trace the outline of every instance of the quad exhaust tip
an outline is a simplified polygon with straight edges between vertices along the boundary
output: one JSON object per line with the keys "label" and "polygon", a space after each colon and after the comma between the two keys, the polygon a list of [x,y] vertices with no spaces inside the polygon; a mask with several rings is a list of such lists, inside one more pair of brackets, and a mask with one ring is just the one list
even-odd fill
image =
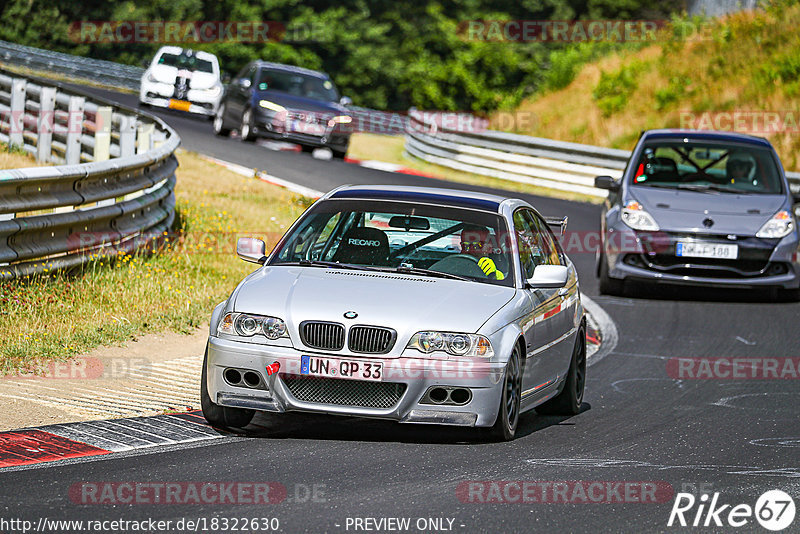
{"label": "quad exhaust tip", "polygon": [[228,368],[223,371],[223,377],[226,383],[232,386],[249,388],[254,389],[266,389],[266,385],[262,379],[261,375],[255,371],[246,369]]}
{"label": "quad exhaust tip", "polygon": [[425,404],[448,405],[455,405],[459,406],[467,404],[471,401],[472,397],[471,389],[466,388],[462,388],[442,386],[436,386],[429,389],[421,402]]}

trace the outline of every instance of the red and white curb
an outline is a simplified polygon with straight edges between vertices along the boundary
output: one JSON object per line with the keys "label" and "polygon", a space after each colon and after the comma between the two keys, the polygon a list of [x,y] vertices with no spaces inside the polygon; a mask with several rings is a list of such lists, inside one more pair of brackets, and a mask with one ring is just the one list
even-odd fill
{"label": "red and white curb", "polygon": [[182,444],[223,438],[228,436],[208,425],[200,412],[196,410],[182,413],[154,416],[61,424],[4,432],[0,432],[0,468],[24,467],[43,463],[97,456],[159,446]]}

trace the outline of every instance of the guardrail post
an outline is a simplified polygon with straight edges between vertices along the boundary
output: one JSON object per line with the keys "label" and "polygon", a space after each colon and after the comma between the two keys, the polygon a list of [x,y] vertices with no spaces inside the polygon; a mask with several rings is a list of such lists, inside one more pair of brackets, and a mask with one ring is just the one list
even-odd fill
{"label": "guardrail post", "polygon": [[72,96],[69,100],[67,125],[66,148],[65,160],[67,165],[75,165],[80,164],[81,152],[81,137],[83,128],[85,97]]}
{"label": "guardrail post", "polygon": [[120,139],[119,143],[120,149],[120,157],[127,157],[135,154],[136,144],[136,117],[134,116],[120,115]]}
{"label": "guardrail post", "polygon": [[52,137],[55,121],[55,113],[54,115],[56,92],[56,88],[50,87],[42,87],[40,93],[40,102],[39,115],[37,121],[37,145],[36,160],[39,162],[47,162],[51,161]]}
{"label": "guardrail post", "polygon": [[95,136],[94,157],[94,161],[104,161],[110,158],[111,129],[112,113],[112,108],[108,106],[97,107],[95,122],[96,126]]}
{"label": "guardrail post", "polygon": [[9,133],[9,146],[17,146],[21,148],[24,146],[24,125],[25,105],[27,85],[27,80],[23,79],[14,78],[11,85],[10,102]]}
{"label": "guardrail post", "polygon": [[137,153],[144,153],[153,149],[153,136],[155,129],[154,124],[150,123],[139,124],[138,131],[138,140]]}

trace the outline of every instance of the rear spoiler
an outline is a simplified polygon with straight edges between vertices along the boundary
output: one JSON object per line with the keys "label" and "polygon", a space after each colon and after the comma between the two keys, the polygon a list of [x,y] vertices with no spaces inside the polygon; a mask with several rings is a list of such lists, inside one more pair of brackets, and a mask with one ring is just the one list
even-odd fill
{"label": "rear spoiler", "polygon": [[562,236],[566,233],[566,229],[568,224],[568,218],[569,217],[565,216],[561,218],[557,217],[545,217],[545,221],[551,228],[555,232]]}

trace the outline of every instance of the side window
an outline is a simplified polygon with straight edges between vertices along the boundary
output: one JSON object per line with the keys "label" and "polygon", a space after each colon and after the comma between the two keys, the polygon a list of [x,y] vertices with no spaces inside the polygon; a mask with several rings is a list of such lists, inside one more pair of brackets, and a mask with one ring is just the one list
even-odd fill
{"label": "side window", "polygon": [[514,214],[513,220],[514,224],[514,230],[516,234],[523,274],[526,279],[533,277],[534,268],[542,262],[538,260],[536,237],[537,232],[531,227],[529,222],[525,216],[523,210],[517,210]]}
{"label": "side window", "polygon": [[538,230],[539,244],[542,251],[542,263],[550,265],[562,265],[558,246],[552,232],[546,222],[533,212],[526,210],[525,215],[533,227]]}

